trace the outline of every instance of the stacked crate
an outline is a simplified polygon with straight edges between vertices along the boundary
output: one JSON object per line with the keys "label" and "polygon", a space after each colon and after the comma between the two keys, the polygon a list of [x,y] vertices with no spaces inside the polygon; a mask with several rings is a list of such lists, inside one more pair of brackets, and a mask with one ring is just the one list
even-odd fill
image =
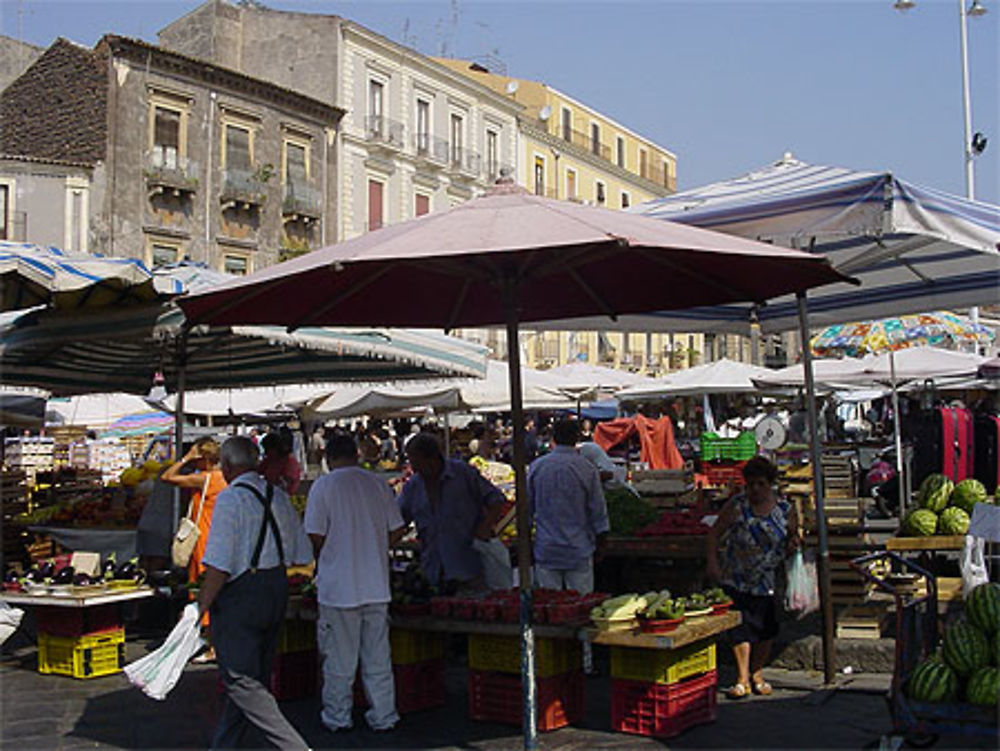
{"label": "stacked crate", "polygon": [[[471,634],[468,643],[468,697],[470,719],[520,726],[523,719],[523,695],[521,681],[521,654],[519,637]],[[581,671],[582,655],[580,644],[574,640],[541,638],[535,641],[537,729],[543,732],[557,729],[581,720],[585,714],[585,682]]]}
{"label": "stacked crate", "polygon": [[660,738],[670,738],[693,726],[714,721],[716,717],[717,674],[716,669],[716,646],[713,640],[702,640],[680,648],[669,650],[611,647],[611,722],[614,731]]}
{"label": "stacked crate", "polygon": [[397,710],[401,715],[443,705],[445,701],[445,679],[444,634],[393,628],[390,632],[390,642]]}
{"label": "stacked crate", "polygon": [[278,701],[304,698],[317,695],[319,687],[319,665],[316,636],[316,622],[298,619],[285,619],[279,634],[277,652],[273,663],[270,684],[271,692]]}
{"label": "stacked crate", "polygon": [[7,467],[13,469],[21,469],[25,471],[29,484],[34,484],[36,473],[42,471],[51,471],[53,467],[54,442],[51,438],[37,437],[15,437],[6,439],[4,458],[4,462]]}
{"label": "stacked crate", "polygon": [[81,608],[69,608],[53,606],[39,606],[35,608],[38,648],[38,671],[44,674],[52,673],[82,679],[94,678],[119,672],[124,664],[124,631],[116,604]]}

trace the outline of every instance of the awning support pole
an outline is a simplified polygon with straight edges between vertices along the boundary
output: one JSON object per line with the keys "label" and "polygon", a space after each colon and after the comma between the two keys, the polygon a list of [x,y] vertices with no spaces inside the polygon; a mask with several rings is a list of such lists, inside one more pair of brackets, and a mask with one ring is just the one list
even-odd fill
{"label": "awning support pole", "polygon": [[[177,393],[174,418],[175,422],[175,461],[180,461],[183,456],[183,435],[187,351],[187,328],[183,327],[178,340],[177,383]],[[176,532],[180,516],[181,488],[176,486],[173,489],[173,503],[171,525],[171,539]]]}
{"label": "awning support pole", "polygon": [[829,552],[825,511],[825,492],[821,460],[821,448],[818,431],[818,423],[809,329],[807,300],[804,291],[796,294],[798,310],[802,357],[805,378],[807,415],[810,438],[810,457],[812,466],[818,546],[818,558],[817,563],[822,621],[822,643],[825,684],[832,684],[836,675],[833,608],[831,588]]}
{"label": "awning support pole", "polygon": [[519,320],[517,279],[508,277],[503,280],[503,296],[508,352],[509,384],[513,425],[513,463],[515,475],[517,543],[520,606],[519,617],[521,648],[521,670],[523,701],[523,746],[526,751],[533,751],[538,747],[537,736],[534,643],[532,623],[533,610],[531,522],[529,515],[526,488],[526,452],[518,329]]}

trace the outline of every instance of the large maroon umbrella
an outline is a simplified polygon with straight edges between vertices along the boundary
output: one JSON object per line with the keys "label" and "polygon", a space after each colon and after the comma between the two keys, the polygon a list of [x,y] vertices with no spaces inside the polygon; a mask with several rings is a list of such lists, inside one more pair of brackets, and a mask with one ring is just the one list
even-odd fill
{"label": "large maroon umbrella", "polygon": [[260,271],[206,293],[178,300],[191,324],[374,325],[451,328],[506,324],[510,367],[523,652],[522,683],[525,693],[525,747],[535,746],[533,639],[531,628],[530,525],[527,509],[518,337],[519,322],[667,310],[742,301],[760,303],[777,296],[845,280],[822,257],[674,223],[530,195],[509,184],[448,211],[397,224]]}

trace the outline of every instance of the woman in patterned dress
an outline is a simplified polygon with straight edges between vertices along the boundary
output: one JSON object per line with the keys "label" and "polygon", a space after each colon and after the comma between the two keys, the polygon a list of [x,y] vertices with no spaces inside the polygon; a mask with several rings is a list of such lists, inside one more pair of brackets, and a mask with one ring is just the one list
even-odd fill
{"label": "woman in patterned dress", "polygon": [[763,679],[762,670],[769,657],[772,641],[778,632],[778,605],[775,592],[777,573],[787,554],[799,545],[799,537],[794,507],[776,494],[777,467],[766,458],[759,456],[748,461],[742,470],[746,485],[746,492],[731,499],[722,509],[708,536],[707,547],[707,576],[720,583],[742,616],[742,623],[729,633],[738,670],[737,683],[727,691],[728,698],[737,699],[752,693],[769,695],[773,688]]}

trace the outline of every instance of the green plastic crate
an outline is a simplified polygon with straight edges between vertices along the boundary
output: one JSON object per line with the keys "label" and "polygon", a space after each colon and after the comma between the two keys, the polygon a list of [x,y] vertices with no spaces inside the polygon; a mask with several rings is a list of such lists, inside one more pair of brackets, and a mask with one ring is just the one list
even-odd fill
{"label": "green plastic crate", "polygon": [[745,431],[735,438],[724,438],[713,432],[705,432],[700,436],[701,457],[702,461],[722,460],[743,461],[753,458],[757,452],[757,446],[755,433],[751,431]]}

